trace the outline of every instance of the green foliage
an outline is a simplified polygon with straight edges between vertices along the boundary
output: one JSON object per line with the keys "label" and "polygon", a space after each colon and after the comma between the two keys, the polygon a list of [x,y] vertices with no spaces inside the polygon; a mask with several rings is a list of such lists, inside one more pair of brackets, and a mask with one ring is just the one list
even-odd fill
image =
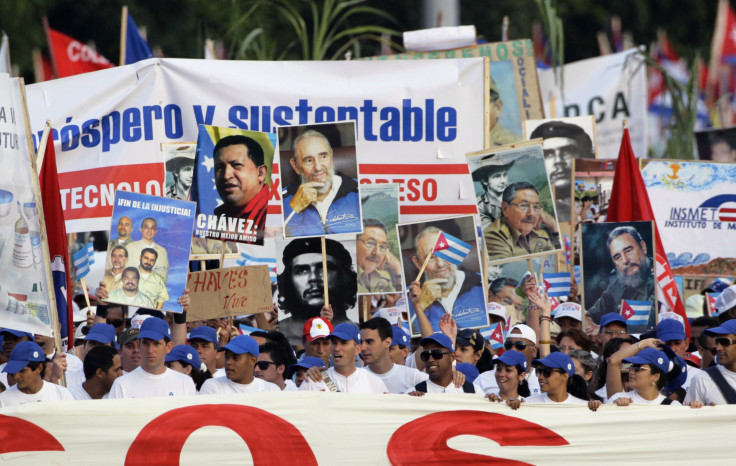
{"label": "green foliage", "polygon": [[542,22],[548,41],[545,45],[545,54],[551,54],[551,64],[554,70],[555,80],[559,82],[560,88],[564,90],[564,84],[562,70],[564,63],[564,27],[561,19],[557,14],[557,10],[552,4],[552,0],[535,0],[541,15]]}

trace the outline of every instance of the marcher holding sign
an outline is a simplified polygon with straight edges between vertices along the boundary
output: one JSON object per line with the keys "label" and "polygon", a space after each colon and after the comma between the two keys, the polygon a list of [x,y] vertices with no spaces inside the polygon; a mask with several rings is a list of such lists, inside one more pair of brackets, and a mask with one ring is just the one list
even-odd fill
{"label": "marcher holding sign", "polygon": [[[108,253],[112,266],[105,271],[105,301],[146,308],[159,309],[175,312],[181,312],[182,308],[178,301],[181,290],[185,289],[191,239],[194,217],[194,203],[122,191],[117,191],[112,221],[113,226],[118,225],[122,219],[129,219],[132,223],[141,225],[141,239],[133,241],[126,246],[115,245]],[[155,235],[157,242],[152,242]]]}
{"label": "marcher holding sign", "polygon": [[[276,143],[275,134],[201,125],[197,145],[196,171],[191,199],[198,202],[195,233],[197,237],[225,240],[262,245],[269,197],[269,186]],[[214,195],[213,188],[216,188],[218,196]]]}

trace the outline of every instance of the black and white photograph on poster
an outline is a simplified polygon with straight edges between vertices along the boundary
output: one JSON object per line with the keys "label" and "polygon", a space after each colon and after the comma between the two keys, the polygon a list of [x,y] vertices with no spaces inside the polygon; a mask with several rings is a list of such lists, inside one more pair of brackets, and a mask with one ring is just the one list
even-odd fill
{"label": "black and white photograph on poster", "polygon": [[282,191],[284,238],[345,233],[362,233],[362,219],[358,183],[359,176],[357,159],[355,121],[346,122],[279,127],[280,172]]}
{"label": "black and white photograph on poster", "polygon": [[581,224],[583,299],[584,307],[594,323],[599,324],[602,316],[609,313],[622,314],[622,305],[627,308],[642,309],[642,302],[650,302],[650,306],[632,317],[631,326],[644,325],[652,329],[656,323],[656,292],[654,278],[653,222],[631,222],[585,223]]}
{"label": "black and white photograph on poster", "polygon": [[[151,309],[160,309],[173,312],[183,312],[178,300],[186,287],[191,239],[194,222],[195,204],[191,202],[117,190],[111,223],[110,235],[112,239],[107,254],[107,264],[103,281],[107,295],[104,301]],[[115,236],[120,233],[120,224],[130,225],[132,230],[128,232],[129,242],[118,243]]]}
{"label": "black and white photograph on poster", "polygon": [[[488,317],[486,309],[486,294],[482,278],[482,255],[478,252],[475,216],[462,216],[435,220],[397,224],[397,234],[400,242],[402,267],[404,272],[404,285],[408,291],[409,315],[412,335],[421,335],[423,329],[438,331],[441,317],[446,314],[452,315],[459,328],[480,328],[488,326]],[[411,284],[418,280],[419,286],[415,288]]]}
{"label": "black and white photograph on poster", "polygon": [[543,146],[545,161],[550,180],[554,187],[554,195],[556,202],[558,218],[560,222],[570,222],[572,213],[571,197],[572,167],[572,159],[577,158],[596,158],[596,143],[595,120],[593,115],[586,116],[531,120],[524,120],[524,133],[526,139],[543,138]]}
{"label": "black and white photograph on poster", "polygon": [[736,163],[736,127],[711,129],[695,132],[698,156],[699,160],[707,160],[715,162]]}
{"label": "black and white photograph on poster", "polygon": [[[320,237],[283,239],[276,237],[276,258],[279,319],[279,331],[283,333],[292,345],[302,345],[303,325],[311,318],[320,316],[326,304],[323,274],[323,251]],[[327,279],[328,299],[332,312],[332,325],[345,322],[358,323],[356,256],[355,240],[346,240],[336,241],[326,237],[325,242],[325,259],[327,267]]]}
{"label": "black and white photograph on poster", "polygon": [[362,186],[360,192],[363,216],[364,231],[357,236],[356,250],[357,254],[358,294],[380,294],[402,292],[402,273],[398,241],[395,227],[399,220],[399,185],[394,183],[375,183]]}
{"label": "black and white photograph on poster", "polygon": [[560,250],[559,229],[548,176],[542,152],[541,139],[510,146],[467,154],[467,160],[473,180],[489,263],[494,263],[553,252]]}

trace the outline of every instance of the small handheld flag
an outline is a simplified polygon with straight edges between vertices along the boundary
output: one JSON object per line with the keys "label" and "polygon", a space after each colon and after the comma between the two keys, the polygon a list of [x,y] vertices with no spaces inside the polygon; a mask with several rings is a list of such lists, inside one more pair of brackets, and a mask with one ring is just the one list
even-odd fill
{"label": "small handheld flag", "polygon": [[435,256],[440,258],[457,266],[460,266],[465,258],[470,252],[473,249],[471,245],[461,240],[446,233],[440,233],[433,252]]}
{"label": "small handheld flag", "polygon": [[569,272],[564,272],[560,273],[549,273],[544,276],[544,284],[548,297],[554,297],[569,296],[571,289],[571,278]]}
{"label": "small handheld flag", "polygon": [[271,282],[277,282],[276,263],[276,258],[263,258],[255,257],[250,255],[245,252],[241,252],[241,259],[237,260],[236,263],[239,266],[264,265],[268,266],[269,273],[269,277]]}
{"label": "small handheld flag", "polygon": [[94,251],[92,243],[88,243],[73,255],[73,261],[75,268],[75,274],[77,279],[80,280],[86,276],[90,272],[90,267],[94,262]]}
{"label": "small handheld flag", "polygon": [[628,326],[646,326],[649,320],[649,316],[652,308],[652,303],[649,301],[644,301],[622,300],[621,305],[621,314],[626,320]]}
{"label": "small handheld flag", "polygon": [[709,317],[717,315],[717,311],[715,307],[716,302],[716,298],[721,294],[720,292],[716,293],[712,293],[706,292],[705,294],[707,305],[707,313]]}
{"label": "small handheld flag", "polygon": [[491,343],[493,349],[498,349],[503,347],[503,343],[505,338],[503,327],[500,323],[496,323],[489,327],[480,330],[481,335],[487,340]]}

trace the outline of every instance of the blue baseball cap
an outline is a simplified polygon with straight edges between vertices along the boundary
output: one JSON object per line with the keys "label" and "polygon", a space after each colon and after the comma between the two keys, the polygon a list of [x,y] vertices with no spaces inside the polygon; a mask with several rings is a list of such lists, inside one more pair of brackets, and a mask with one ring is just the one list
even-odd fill
{"label": "blue baseball cap", "polygon": [[676,319],[665,319],[657,324],[656,331],[656,338],[664,342],[675,340],[685,340],[686,338],[684,325]]}
{"label": "blue baseball cap", "polygon": [[290,366],[292,370],[299,368],[308,369],[312,367],[326,367],[324,361],[320,358],[312,356],[305,357],[299,362]]}
{"label": "blue baseball cap", "polygon": [[410,339],[406,332],[400,327],[396,326],[392,326],[392,346],[397,345],[406,347],[410,346]]}
{"label": "blue baseball cap", "polygon": [[428,342],[432,341],[447,349],[454,352],[454,348],[453,344],[451,340],[448,336],[443,334],[439,332],[436,332],[431,335],[420,340],[419,345],[424,346]]}
{"label": "blue baseball cap", "polygon": [[663,393],[668,396],[680,388],[687,381],[687,367],[688,365],[684,359],[673,352],[672,349],[665,345],[661,345],[662,350],[673,364],[678,370],[677,375],[668,378],[668,382],[663,389]]}
{"label": "blue baseball cap", "polygon": [[257,357],[259,354],[259,347],[257,342],[251,337],[247,335],[238,335],[227,344],[217,350],[222,351],[227,350],[236,354],[249,354]]}
{"label": "blue baseball cap", "polygon": [[11,329],[7,328],[2,328],[4,329],[0,329],[0,334],[7,334],[15,336],[17,338],[21,338],[26,337],[30,339],[28,340],[33,340],[34,336],[30,333]]}
{"label": "blue baseball cap", "polygon": [[330,338],[334,337],[344,341],[348,341],[353,340],[360,345],[361,341],[359,330],[358,327],[350,323],[341,323],[334,327],[333,331],[326,338]]}
{"label": "blue baseball cap", "polygon": [[84,339],[88,341],[93,341],[101,343],[105,345],[109,345],[111,343],[115,343],[117,335],[115,328],[111,325],[104,323],[95,323],[89,330],[87,334]]}
{"label": "blue baseball cap", "polygon": [[199,370],[201,366],[201,361],[196,350],[190,346],[186,345],[177,345],[166,355],[165,362],[172,362],[176,361],[192,365],[195,369]]}
{"label": "blue baseball cap", "polygon": [[149,317],[142,322],[140,328],[140,332],[137,339],[149,339],[157,341],[162,340],[171,340],[171,333],[169,325],[164,320],[157,317]]}
{"label": "blue baseball cap", "polygon": [[474,364],[468,363],[458,363],[455,368],[459,372],[463,373],[466,378],[466,382],[473,383],[478,376],[479,376],[479,372],[477,368]]}
{"label": "blue baseball cap", "polygon": [[197,339],[209,342],[215,343],[216,347],[218,343],[217,333],[215,329],[211,327],[207,326],[201,326],[195,328],[190,332],[189,339],[190,343],[193,340]]}
{"label": "blue baseball cap", "polygon": [[531,362],[534,367],[541,366],[552,368],[563,369],[571,378],[575,373],[575,368],[572,359],[566,354],[559,352],[554,352],[542,359],[536,359]]}
{"label": "blue baseball cap", "polygon": [[670,361],[665,352],[652,348],[644,348],[635,356],[629,358],[623,359],[623,362],[634,364],[649,364],[659,369],[666,374],[670,371]]}
{"label": "blue baseball cap", "polygon": [[528,367],[528,362],[526,358],[523,353],[513,350],[506,351],[497,358],[490,362],[494,365],[500,362],[508,366],[518,366],[521,372],[525,372]]}
{"label": "blue baseball cap", "polygon": [[619,323],[625,327],[627,327],[627,323],[625,318],[621,315],[612,311],[611,313],[604,314],[601,318],[600,324],[599,333],[601,332],[603,328],[612,323]]}
{"label": "blue baseball cap", "polygon": [[704,330],[705,333],[712,336],[719,335],[736,334],[736,319],[732,319],[726,321],[722,323],[717,327]]}
{"label": "blue baseball cap", "polygon": [[24,341],[17,344],[13,350],[7,363],[2,372],[13,374],[15,374],[21,371],[31,362],[41,362],[45,361],[45,355],[42,348],[36,343],[32,341]]}

